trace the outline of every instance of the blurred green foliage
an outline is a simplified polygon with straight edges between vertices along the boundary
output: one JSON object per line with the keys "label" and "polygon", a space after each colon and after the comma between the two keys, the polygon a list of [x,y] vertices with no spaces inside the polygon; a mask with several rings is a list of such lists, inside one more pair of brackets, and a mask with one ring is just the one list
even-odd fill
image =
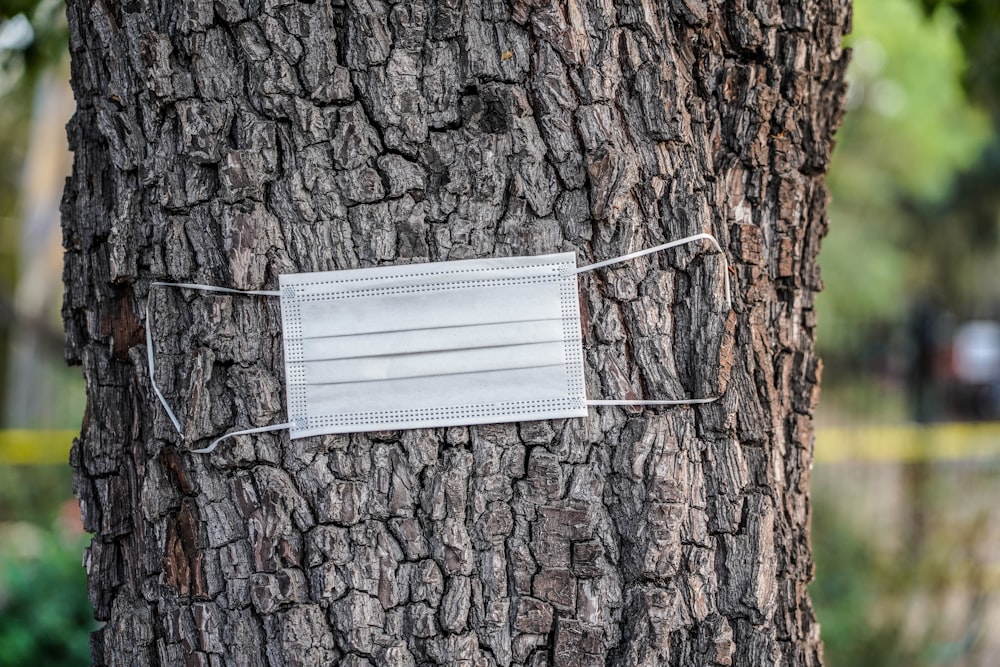
{"label": "blurred green foliage", "polygon": [[856,355],[869,338],[885,338],[885,330],[904,320],[909,303],[920,295],[940,288],[939,253],[943,241],[969,236],[961,224],[946,214],[960,174],[976,165],[993,134],[989,114],[971,103],[961,83],[966,62],[959,36],[960,20],[953,8],[943,5],[926,14],[915,0],[855,0],[854,31],[846,43],[854,49],[849,73],[848,111],[840,131],[828,181],[832,196],[829,231],[820,258],[825,286],[816,303],[820,313],[819,346],[828,359],[839,360]]}
{"label": "blurred green foliage", "polygon": [[969,66],[965,73],[964,78],[973,96],[987,107],[995,118],[1000,118],[1000,68],[996,67],[1000,59],[1000,4],[993,0],[922,0],[925,10],[931,13],[943,6],[950,8],[959,18],[961,22],[958,33],[967,55]]}
{"label": "blurred green foliage", "polygon": [[900,573],[883,562],[870,535],[861,534],[843,515],[837,503],[814,497],[813,531],[813,546],[817,575],[810,592],[821,626],[826,667],[920,667],[920,648],[905,647],[902,640],[903,620],[895,584]]}
{"label": "blurred green foliage", "polygon": [[[18,465],[0,465],[0,525],[6,522],[25,521],[42,526],[51,525],[58,517],[63,503],[72,497],[72,471],[68,465],[63,466],[45,465],[34,466]],[[0,558],[4,553],[0,547]]]}
{"label": "blurred green foliage", "polygon": [[87,536],[82,533],[70,494],[72,473],[68,466],[0,466],[0,667],[39,665],[58,667],[89,665],[89,634],[96,626],[86,591],[86,575],[81,563]]}
{"label": "blurred green foliage", "polygon": [[995,603],[995,507],[1000,461],[985,459],[970,465],[929,465],[925,462],[861,469],[854,464],[831,464],[814,470],[812,543],[817,577],[809,589],[821,627],[826,667],[921,667],[995,664]]}
{"label": "blurred green foliage", "polygon": [[84,537],[53,530],[49,531],[27,523],[0,524],[0,622],[0,667],[23,667],[29,665],[44,665],[50,667],[76,667],[89,664],[89,632],[96,627],[86,592],[86,575],[80,563]]}

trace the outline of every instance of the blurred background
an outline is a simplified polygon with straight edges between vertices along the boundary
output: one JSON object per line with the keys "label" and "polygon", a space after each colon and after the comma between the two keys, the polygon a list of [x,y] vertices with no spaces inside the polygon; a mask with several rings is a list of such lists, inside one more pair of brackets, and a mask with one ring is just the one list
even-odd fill
{"label": "blurred background", "polygon": [[[1000,477],[1000,41],[1000,4],[992,0],[856,0],[848,108],[830,173],[830,232],[820,255],[826,289],[819,297],[819,345],[825,362],[814,475],[813,541],[818,575],[812,589],[831,666],[1000,665]],[[66,452],[83,413],[84,390],[79,371],[63,364],[60,321],[61,259],[58,206],[70,162],[63,127],[74,109],[68,82],[65,22],[61,0],[0,0],[0,665],[89,665],[87,634],[92,627],[80,559],[85,540],[72,491]]]}

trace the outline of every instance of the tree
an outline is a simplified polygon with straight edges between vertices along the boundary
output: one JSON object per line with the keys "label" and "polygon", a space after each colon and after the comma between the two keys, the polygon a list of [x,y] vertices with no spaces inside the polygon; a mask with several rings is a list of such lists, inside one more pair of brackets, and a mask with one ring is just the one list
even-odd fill
{"label": "tree", "polygon": [[[807,665],[820,663],[818,627],[811,609],[808,484],[820,363],[813,351],[816,254],[826,228],[824,174],[844,96],[846,0],[775,2],[454,2],[119,2],[68,3],[77,114],[68,129],[76,163],[64,199],[67,357],[84,366],[90,404],[72,457],[86,528],[96,533],[85,558],[96,617],[107,623],[92,639],[94,661],[103,664]],[[207,457],[186,452],[231,429],[284,420],[279,305],[269,298],[152,293],[160,385],[179,407],[187,442],[180,443],[152,394],[146,366],[143,313],[151,279],[196,282],[246,289],[275,286],[278,273],[576,249],[583,263],[702,231],[715,232],[733,261],[734,311],[724,309],[718,256],[694,247],[599,271],[580,283],[590,394],[705,395],[724,392],[715,404],[674,409],[595,408],[588,419],[289,439],[280,433],[238,438]]]}

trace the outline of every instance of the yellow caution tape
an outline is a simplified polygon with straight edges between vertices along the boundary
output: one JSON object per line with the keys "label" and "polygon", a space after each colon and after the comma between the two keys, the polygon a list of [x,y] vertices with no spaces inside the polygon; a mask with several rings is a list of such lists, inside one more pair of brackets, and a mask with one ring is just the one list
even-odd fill
{"label": "yellow caution tape", "polygon": [[79,434],[78,430],[43,430],[13,429],[11,430],[0,430],[0,464],[16,465],[31,464],[41,465],[50,464],[69,465],[69,454],[73,439]]}
{"label": "yellow caution tape", "polygon": [[926,425],[871,426],[848,428],[825,428],[817,430],[815,460],[819,463],[833,463],[853,461],[886,462],[912,462],[934,460],[962,460],[982,458],[1000,457],[1000,422],[982,423],[954,423]]}
{"label": "yellow caution tape", "polygon": [[[940,424],[926,426],[912,425],[822,428],[817,431],[815,457],[816,463],[867,462],[910,462],[934,460],[961,460],[981,458],[1000,458],[1000,422],[970,424],[962,423]],[[68,464],[70,447],[78,432],[74,430],[0,430],[0,464],[12,465],[35,464]]]}

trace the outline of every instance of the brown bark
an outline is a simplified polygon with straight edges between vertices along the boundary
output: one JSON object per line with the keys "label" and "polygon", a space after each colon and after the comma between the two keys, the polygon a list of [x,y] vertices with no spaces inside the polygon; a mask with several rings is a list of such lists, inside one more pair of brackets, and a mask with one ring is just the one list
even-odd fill
{"label": "brown bark", "polygon": [[[92,641],[95,663],[115,665],[811,665],[820,663],[818,629],[806,591],[811,575],[808,490],[819,363],[813,351],[816,254],[826,226],[824,174],[842,101],[847,0],[705,2],[701,0],[386,2],[73,0],[68,5],[77,113],[68,130],[77,161],[64,200],[68,358],[84,365],[90,406],[72,456],[86,527],[96,533],[86,559],[96,617],[107,623]],[[590,395],[724,395],[713,405],[674,409],[596,408],[588,419],[287,440],[287,433],[242,437],[206,457],[185,451],[233,428],[284,421],[279,308],[274,299],[154,292],[160,384],[179,409],[187,437],[182,445],[150,389],[141,314],[153,279],[274,289],[278,273],[576,250],[583,264],[704,230],[717,235],[733,261],[734,311],[725,315],[718,256],[689,248],[601,271],[582,280],[582,305]]]}

